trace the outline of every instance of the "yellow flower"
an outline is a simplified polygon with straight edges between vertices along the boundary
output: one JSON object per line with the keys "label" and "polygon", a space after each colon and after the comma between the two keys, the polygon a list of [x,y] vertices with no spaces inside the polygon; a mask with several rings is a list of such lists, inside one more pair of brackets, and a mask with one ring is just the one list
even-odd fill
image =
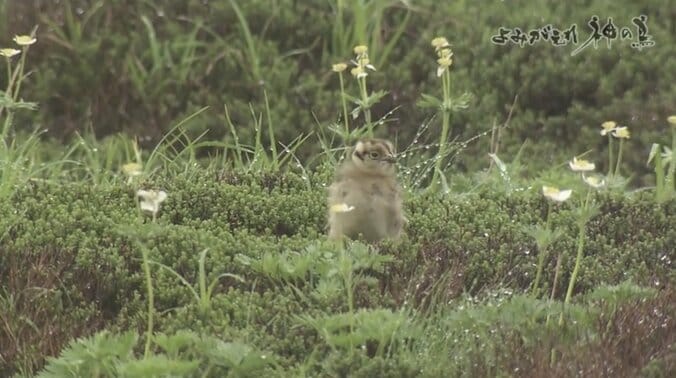
{"label": "yellow flower", "polygon": [[8,58],[12,57],[20,53],[21,51],[16,49],[8,48],[2,48],[4,49],[0,49],[0,55]]}
{"label": "yellow flower", "polygon": [[602,129],[600,133],[605,136],[608,133],[614,130],[616,127],[617,126],[615,122],[613,121],[607,121],[602,123]]}
{"label": "yellow flower", "polygon": [[431,41],[431,45],[436,49],[434,50],[438,50],[445,47],[449,46],[449,44],[446,38],[444,37],[436,37]]}
{"label": "yellow flower", "polygon": [[438,77],[442,76],[445,71],[451,66],[453,62],[451,58],[449,57],[443,57],[436,60],[439,65],[437,69],[437,75]]}
{"label": "yellow flower", "polygon": [[437,60],[437,63],[441,66],[447,67],[451,66],[451,65],[453,61],[450,57],[442,57]]}
{"label": "yellow flower", "polygon": [[36,42],[36,38],[26,35],[18,35],[13,38],[14,42],[21,46],[25,46],[34,44]]}
{"label": "yellow flower", "polygon": [[361,66],[357,66],[352,69],[351,72],[352,75],[358,78],[366,77],[368,75],[366,71]]}
{"label": "yellow flower", "polygon": [[335,72],[340,72],[344,71],[347,67],[347,64],[343,63],[332,64],[332,70]]}
{"label": "yellow flower", "polygon": [[138,190],[136,194],[141,198],[140,206],[142,210],[150,212],[155,216],[159,210],[161,204],[167,197],[167,193],[163,191],[159,190]]}
{"label": "yellow flower", "polygon": [[137,163],[129,163],[122,165],[122,172],[128,176],[132,177],[141,175],[142,171],[142,165]]}
{"label": "yellow flower", "polygon": [[605,180],[603,179],[599,176],[591,176],[587,177],[583,175],[582,177],[584,182],[590,186],[594,188],[599,188],[605,185]]}
{"label": "yellow flower", "polygon": [[341,213],[353,211],[355,207],[354,206],[350,206],[345,203],[341,203],[339,204],[335,204],[329,207],[331,208],[328,210],[332,213]]}
{"label": "yellow flower", "polygon": [[676,115],[672,115],[667,118],[667,120],[672,126],[676,126]]}
{"label": "yellow flower", "polygon": [[440,58],[449,58],[453,56],[453,53],[450,47],[449,47],[438,50],[437,49],[437,53]]}
{"label": "yellow flower", "polygon": [[571,196],[572,192],[570,189],[566,190],[560,190],[555,187],[543,186],[542,191],[544,196],[556,202],[563,202],[567,200]]}
{"label": "yellow flower", "polygon": [[630,131],[629,133],[628,127],[618,127],[613,130],[612,135],[617,138],[624,139],[629,139],[630,137]]}
{"label": "yellow flower", "polygon": [[569,167],[570,165],[571,170],[580,172],[591,171],[595,169],[595,164],[590,162],[586,160],[580,159],[578,160],[575,156],[572,161],[569,162]]}
{"label": "yellow flower", "polygon": [[370,60],[366,54],[365,54],[358,57],[358,61],[356,63],[357,66],[370,69],[374,71],[376,70],[374,66],[370,64]]}
{"label": "yellow flower", "polygon": [[368,51],[368,47],[364,45],[359,45],[354,47],[354,53],[358,55],[362,55],[366,53]]}

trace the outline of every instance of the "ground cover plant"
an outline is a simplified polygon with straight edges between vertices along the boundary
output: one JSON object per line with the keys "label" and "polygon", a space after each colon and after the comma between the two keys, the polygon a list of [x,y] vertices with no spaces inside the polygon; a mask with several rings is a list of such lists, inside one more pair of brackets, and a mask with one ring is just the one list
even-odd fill
{"label": "ground cover plant", "polygon": [[[254,376],[446,377],[453,376],[672,376],[676,370],[676,270],[676,178],[672,152],[676,146],[673,45],[673,21],[664,0],[615,7],[612,2],[528,3],[529,12],[508,12],[526,2],[496,2],[483,8],[470,2],[326,1],[221,2],[126,2],[122,1],[0,2],[2,29],[0,99],[0,376]],[[388,137],[398,146],[397,165],[405,196],[406,234],[397,241],[337,243],[326,239],[327,186],[351,144],[368,136]],[[577,22],[581,46],[587,21],[596,14],[630,27],[632,18],[648,14],[649,35],[655,43],[640,50],[618,40],[572,54],[572,46],[499,44],[500,27],[528,29]]]}

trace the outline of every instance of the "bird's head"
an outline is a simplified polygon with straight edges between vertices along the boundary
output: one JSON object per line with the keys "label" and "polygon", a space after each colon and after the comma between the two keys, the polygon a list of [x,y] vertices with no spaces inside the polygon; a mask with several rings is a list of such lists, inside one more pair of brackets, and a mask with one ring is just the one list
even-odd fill
{"label": "bird's head", "polygon": [[365,139],[358,141],[353,149],[351,158],[356,167],[366,173],[381,175],[389,175],[394,173],[396,159],[393,144],[386,139]]}

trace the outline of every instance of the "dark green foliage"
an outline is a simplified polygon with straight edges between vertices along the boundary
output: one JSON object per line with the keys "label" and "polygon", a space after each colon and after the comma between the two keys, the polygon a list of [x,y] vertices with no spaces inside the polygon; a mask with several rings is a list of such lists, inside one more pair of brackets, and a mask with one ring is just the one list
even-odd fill
{"label": "dark green foliage", "polygon": [[[89,335],[104,328],[116,331],[145,329],[146,293],[141,264],[141,248],[148,248],[155,295],[155,331],[170,334],[186,329],[270,352],[285,369],[363,372],[364,377],[380,369],[409,375],[421,365],[407,354],[409,340],[426,340],[414,331],[415,325],[397,328],[417,318],[401,308],[412,308],[423,313],[450,309],[446,304],[466,294],[491,301],[499,291],[527,292],[534,278],[538,250],[521,226],[544,222],[547,205],[540,193],[525,191],[504,195],[492,189],[481,189],[465,196],[437,198],[411,194],[405,206],[409,220],[406,237],[398,243],[386,242],[375,250],[353,245],[345,255],[329,243],[319,242],[325,232],[325,196],[322,172],[307,178],[313,187],[307,190],[305,179],[295,174],[216,172],[205,170],[170,178],[158,177],[143,186],[164,189],[169,195],[155,222],[138,212],[131,186],[93,186],[82,182],[54,184],[36,181],[16,193],[1,222],[8,228],[0,242],[0,281],[4,287],[0,317],[9,320],[0,327],[3,354],[2,371],[35,370],[47,355],[56,355],[71,338]],[[676,201],[655,204],[648,193],[598,195],[602,211],[589,222],[584,258],[574,293],[586,293],[600,285],[612,285],[627,281],[671,292],[674,280]],[[562,229],[564,235],[553,245],[541,280],[549,293],[557,254],[562,252],[562,271],[556,296],[561,298],[571,273],[577,228],[570,204],[555,207],[551,224]],[[178,277],[155,263],[170,267],[197,290],[199,257],[208,248],[205,267],[207,284],[223,273],[237,274],[243,281],[228,277],[219,278],[208,308],[203,309]],[[633,297],[626,291],[590,296],[590,301],[613,296],[616,310]],[[516,313],[501,316],[528,324],[510,323],[510,329],[520,335],[535,326]],[[505,369],[498,343],[493,363],[496,369]],[[347,285],[354,288],[354,314],[345,296]],[[542,319],[527,301],[523,312]],[[553,346],[565,341],[560,334],[551,341]],[[348,345],[366,348],[364,353],[353,351]],[[548,310],[557,315],[560,307],[553,304]],[[514,337],[511,330],[503,335],[508,342]],[[146,369],[141,364],[128,369]],[[376,330],[390,330],[378,336]],[[476,315],[458,313],[471,319]]]}
{"label": "dark green foliage", "polygon": [[[242,141],[251,144],[254,134],[250,103],[258,114],[264,109],[263,92],[267,92],[275,133],[283,143],[317,128],[315,117],[324,126],[339,119],[338,77],[330,72],[330,64],[350,59],[354,43],[365,43],[355,15],[345,10],[344,20],[349,30],[337,35],[334,3],[301,2],[292,0],[168,3],[164,2],[96,1],[29,2],[9,0],[4,13],[9,35],[28,32],[35,23],[40,25],[38,40],[28,66],[36,72],[27,79],[24,96],[39,103],[40,109],[39,122],[60,137],[91,125],[98,136],[122,130],[157,141],[174,124],[204,105],[212,108],[196,122],[190,122],[187,129],[194,136],[209,128],[209,139],[225,137],[226,131],[223,105],[227,105]],[[508,128],[502,132],[500,153],[512,157],[525,139],[538,142],[529,144],[524,154],[541,157],[528,165],[533,171],[593,148],[593,157],[603,169],[607,140],[598,135],[600,123],[611,119],[632,129],[623,174],[635,174],[636,183],[650,182],[644,156],[652,142],[670,143],[664,131],[676,97],[674,70],[673,20],[668,1],[621,2],[607,1],[581,2],[493,2],[488,5],[463,1],[451,2],[419,1],[412,10],[397,2],[379,1],[366,10],[382,21],[369,49],[378,70],[369,76],[370,88],[390,92],[373,110],[375,120],[398,106],[394,121],[383,134],[398,135],[402,146],[410,142],[418,126],[433,114],[414,105],[422,93],[438,94],[439,90],[431,39],[439,35],[448,37],[454,49],[453,95],[469,91],[475,96],[468,110],[454,115],[451,135],[467,139],[505,121],[516,95],[518,99]],[[630,19],[641,14],[648,15],[648,28],[656,46],[638,51],[629,46],[630,41],[615,41],[609,49],[603,39],[596,50],[590,46],[574,57],[570,53],[589,37],[589,17],[597,14],[603,23],[611,16],[618,27],[630,26],[636,41],[636,30]],[[558,48],[543,40],[533,46],[495,45],[489,40],[501,27],[540,28],[550,24],[562,30],[576,23],[579,43]],[[488,137],[469,145],[471,158],[458,161],[458,166],[473,171],[483,161],[473,158],[488,151]],[[438,118],[429,131],[427,143],[436,143],[440,126]],[[299,151],[303,157],[318,151],[308,143]],[[237,4],[249,27],[244,29],[233,7]],[[383,59],[384,45],[396,41],[387,59]],[[356,83],[348,76],[348,91],[355,91]],[[408,16],[402,36],[395,32]]]}
{"label": "dark green foliage", "polygon": [[[0,3],[0,29],[6,46],[13,34],[26,34],[38,23],[38,43],[31,47],[21,96],[41,104],[37,112],[17,111],[5,143],[18,151],[0,166],[8,170],[5,195],[0,203],[0,376],[41,374],[45,376],[354,376],[358,377],[521,376],[674,376],[675,312],[676,200],[667,196],[656,202],[651,191],[602,190],[591,195],[599,210],[584,227],[585,243],[571,303],[562,302],[573,268],[578,238],[577,202],[586,192],[576,174],[561,175],[556,166],[583,152],[605,173],[608,139],[599,135],[601,121],[612,120],[629,127],[633,137],[625,143],[621,175],[631,176],[630,185],[651,183],[646,161],[650,144],[669,145],[666,120],[676,102],[672,13],[666,0],[636,2],[441,2],[349,1],[339,17],[335,2],[239,0],[186,2],[69,0],[33,2],[12,0]],[[326,242],[326,190],[335,160],[328,150],[339,143],[327,128],[342,114],[334,63],[350,59],[353,45],[366,43],[377,70],[368,75],[369,90],[386,94],[371,110],[376,120],[398,107],[378,132],[398,142],[403,183],[417,189],[438,141],[441,119],[416,105],[423,93],[440,96],[432,38],[445,35],[453,46],[452,96],[473,93],[469,109],[452,114],[451,137],[466,141],[505,121],[515,101],[508,128],[501,129],[498,158],[486,159],[488,136],[450,146],[454,171],[481,172],[474,176],[449,175],[452,192],[438,196],[409,192],[405,203],[408,222],[404,239],[372,246]],[[571,56],[572,47],[497,45],[489,40],[502,27],[539,28],[549,24],[562,29],[576,22],[580,44],[588,37],[587,22],[592,14],[632,28],[631,18],[645,13],[655,46],[638,52],[622,40]],[[530,295],[541,252],[526,228],[544,224],[549,205],[538,190],[542,183],[575,189],[573,200],[552,207],[551,226],[562,235],[548,247],[537,295]],[[283,144],[316,131],[293,152],[302,173],[260,172],[272,131]],[[35,125],[46,128],[59,139],[84,131],[64,154],[55,151],[58,140],[22,147],[21,137]],[[165,190],[169,194],[156,219],[140,212],[135,195],[138,188]],[[136,158],[130,136],[139,136],[144,173],[126,185],[112,171]],[[244,162],[232,162],[233,144],[224,104],[244,150]],[[153,289],[152,315],[147,313],[149,298],[142,256],[148,257]],[[258,125],[264,145],[249,155],[246,146],[254,145]],[[346,90],[353,96],[357,83],[346,71]],[[488,162],[498,167],[502,157],[507,168],[482,171]],[[154,316],[153,336],[148,338],[148,314]],[[147,151],[163,136],[168,138],[150,155]],[[170,133],[175,124],[207,106]],[[562,269],[554,288],[557,261]],[[208,152],[207,169],[198,167]],[[423,122],[431,127],[418,138]],[[213,168],[241,167],[245,172]]]}
{"label": "dark green foliage", "polygon": [[[452,297],[464,288],[473,294],[496,285],[503,284],[526,291],[534,278],[538,252],[534,241],[523,231],[523,225],[543,223],[547,207],[545,199],[538,194],[526,192],[505,196],[491,190],[486,190],[463,198],[439,201],[432,206],[425,200],[416,197],[410,207],[410,226],[419,240],[418,256],[403,266],[417,266],[418,296],[438,284],[440,277],[449,280],[448,294]],[[600,284],[618,283],[628,278],[646,285],[661,287],[676,279],[671,263],[675,256],[676,232],[668,220],[676,210],[676,204],[673,200],[662,206],[656,205],[648,193],[640,193],[631,198],[620,194],[598,196],[602,204],[601,211],[589,224],[586,231],[588,241],[577,290],[585,291]],[[557,291],[561,296],[564,292],[574,261],[575,242],[577,235],[573,211],[565,204],[552,215],[552,226],[565,230],[564,235],[551,246],[544,282],[551,286],[557,255],[561,253],[564,276]],[[443,277],[451,272],[453,277]]]}
{"label": "dark green foliage", "polygon": [[674,310],[674,291],[653,291],[626,284],[611,288],[599,287],[586,298],[585,303],[567,307],[565,314],[567,321],[564,327],[556,326],[561,303],[553,303],[522,296],[512,296],[508,293],[493,293],[491,300],[480,303],[470,300],[460,300],[453,310],[435,314],[424,337],[414,342],[413,347],[421,359],[422,375],[427,377],[448,376],[497,376],[511,374],[518,376],[573,376],[582,372],[591,376],[601,376],[619,372],[627,376],[643,376],[638,372],[652,369],[654,376],[667,376],[675,368],[671,343],[676,339],[676,332],[668,313]]}

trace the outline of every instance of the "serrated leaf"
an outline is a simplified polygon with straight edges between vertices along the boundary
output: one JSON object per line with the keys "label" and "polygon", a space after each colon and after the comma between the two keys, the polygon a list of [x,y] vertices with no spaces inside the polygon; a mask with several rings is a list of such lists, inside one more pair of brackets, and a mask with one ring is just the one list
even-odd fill
{"label": "serrated leaf", "polygon": [[431,95],[426,94],[422,93],[424,94],[421,94],[422,99],[417,102],[417,106],[421,107],[422,108],[440,108],[442,105],[442,101],[439,99]]}

